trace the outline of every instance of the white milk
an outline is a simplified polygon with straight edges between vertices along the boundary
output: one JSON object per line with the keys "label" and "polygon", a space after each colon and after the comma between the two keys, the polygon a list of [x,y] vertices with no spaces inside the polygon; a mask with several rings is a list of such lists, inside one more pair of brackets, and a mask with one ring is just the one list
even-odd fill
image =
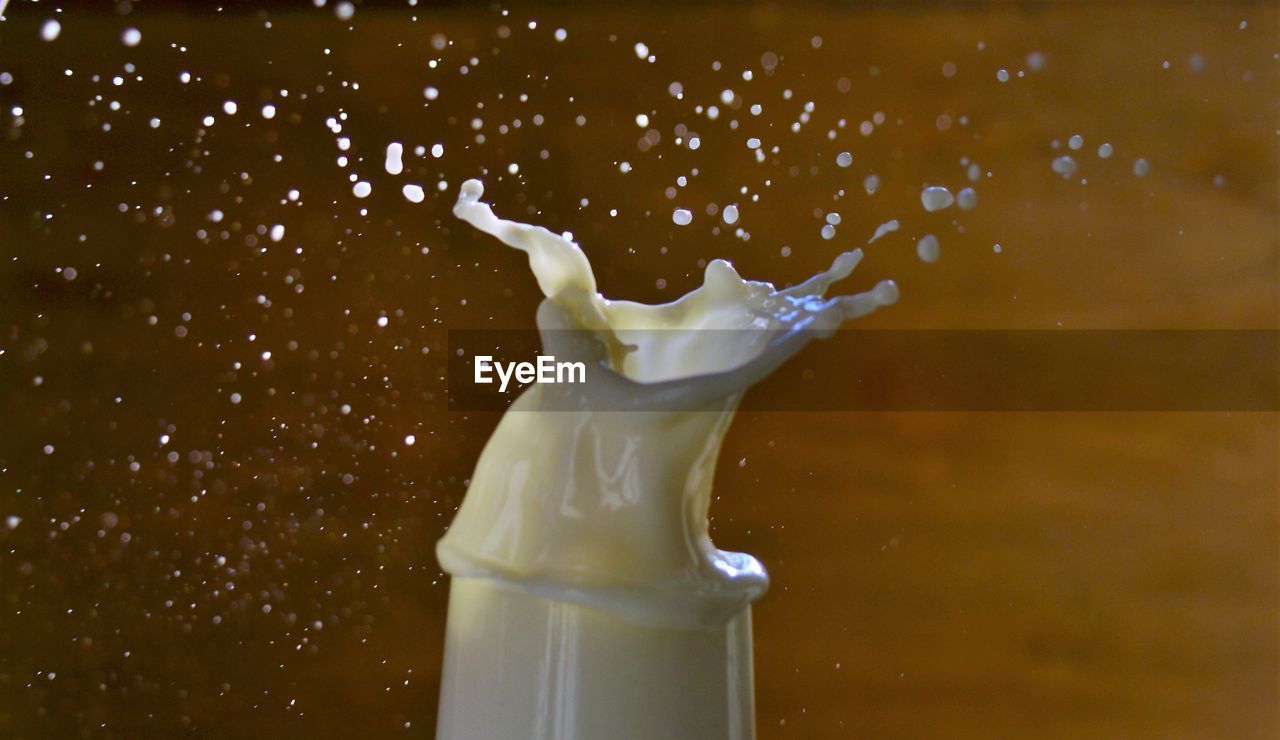
{"label": "white milk", "polygon": [[754,732],[749,604],[768,589],[764,567],[751,555],[718,550],[707,535],[710,490],[720,444],[742,393],[817,336],[826,336],[843,322],[895,302],[898,289],[888,280],[865,293],[824,299],[826,287],[851,273],[862,251],[841,254],[830,269],[789,290],[743,279],[722,259],[707,265],[703,285],[672,303],[653,305],[607,300],[598,293],[590,264],[577,244],[544,228],[498,219],[480,199],[484,186],[474,179],[463,184],[454,215],[525,253],[546,299],[537,312],[547,354],[589,363],[584,386],[533,385],[511,406],[481,454],[469,491],[436,554],[452,579],[438,739],[753,738]]}

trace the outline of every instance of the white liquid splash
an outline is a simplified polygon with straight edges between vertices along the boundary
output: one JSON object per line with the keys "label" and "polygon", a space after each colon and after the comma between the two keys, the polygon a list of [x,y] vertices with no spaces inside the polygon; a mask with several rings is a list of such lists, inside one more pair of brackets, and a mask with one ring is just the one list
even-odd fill
{"label": "white liquid splash", "polygon": [[787,290],[741,278],[727,261],[715,260],[706,267],[703,285],[673,302],[655,305],[609,300],[599,294],[590,263],[577,243],[540,227],[499,219],[481,198],[484,185],[471,179],[462,185],[455,216],[527,254],[530,266],[545,297],[537,316],[546,354],[589,363],[585,385],[530,386],[504,416],[482,454],[464,502],[436,552],[443,567],[456,576],[495,579],[542,596],[606,609],[641,623],[684,628],[718,629],[768,588],[763,565],[749,555],[716,549],[707,533],[711,486],[719,446],[742,394],[816,337],[829,335],[843,322],[897,301],[897,287],[885,280],[867,292],[824,299],[826,288],[849,275],[862,257],[861,249],[839,255],[830,268]]}

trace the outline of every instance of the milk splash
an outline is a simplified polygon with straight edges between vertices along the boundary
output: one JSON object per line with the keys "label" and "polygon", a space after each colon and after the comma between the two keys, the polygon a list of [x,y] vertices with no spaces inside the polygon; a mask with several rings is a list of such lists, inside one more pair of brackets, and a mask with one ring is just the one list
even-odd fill
{"label": "milk splash", "polygon": [[531,387],[509,408],[483,451],[462,506],[436,551],[443,568],[457,577],[491,580],[539,597],[601,609],[642,625],[691,630],[720,629],[766,590],[769,578],[753,556],[716,549],[707,532],[714,469],[721,442],[743,392],[817,337],[828,336],[843,322],[897,301],[897,287],[888,280],[863,293],[825,299],[826,289],[851,273],[862,257],[861,249],[839,255],[830,268],[789,289],[742,279],[728,262],[716,259],[706,267],[703,285],[673,302],[655,305],[609,300],[599,293],[589,261],[576,242],[541,227],[499,219],[483,201],[483,183],[471,179],[462,185],[455,216],[525,253],[544,296],[536,317],[547,354],[588,363],[586,384]]}

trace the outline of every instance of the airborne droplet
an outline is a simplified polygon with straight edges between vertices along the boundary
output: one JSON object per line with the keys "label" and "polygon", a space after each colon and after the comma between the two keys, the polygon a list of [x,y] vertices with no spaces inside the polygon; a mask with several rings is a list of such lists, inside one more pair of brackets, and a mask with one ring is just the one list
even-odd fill
{"label": "airborne droplet", "polygon": [[395,175],[401,174],[403,167],[402,157],[403,153],[403,145],[398,142],[392,142],[387,146],[385,160],[385,168],[388,174]]}
{"label": "airborne droplet", "polygon": [[955,199],[953,195],[947,188],[939,186],[930,186],[923,189],[921,196],[921,202],[926,211],[933,212],[944,209],[952,205]]}
{"label": "airborne droplet", "polygon": [[940,251],[939,242],[935,235],[929,234],[922,237],[917,241],[916,250],[919,259],[927,263],[933,263],[938,259]]}

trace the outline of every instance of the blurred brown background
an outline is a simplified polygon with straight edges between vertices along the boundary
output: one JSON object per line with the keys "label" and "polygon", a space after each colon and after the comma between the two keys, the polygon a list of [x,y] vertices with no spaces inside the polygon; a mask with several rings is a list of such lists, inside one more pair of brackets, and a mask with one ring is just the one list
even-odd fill
{"label": "blurred brown background", "polygon": [[[895,277],[903,299],[858,328],[1277,329],[1277,12],[1273,3],[775,4],[438,6],[368,6],[248,8],[11,4],[0,32],[0,737],[431,737],[448,584],[432,554],[496,417],[443,410],[445,329],[531,327],[538,294],[520,255],[457,225],[448,212],[462,179],[481,175],[500,214],[576,233],[610,297],[669,300],[698,284],[704,260],[729,257],[745,276],[785,283],[809,275],[895,217],[903,228],[871,246],[852,287]],[[717,545],[754,553],[770,568],[774,587],[756,609],[758,721],[761,738],[1272,738],[1280,727],[1277,418],[1275,413],[752,413],[749,398],[725,445],[712,524]],[[921,185],[967,186],[965,160],[982,167],[976,211],[922,212]],[[1074,133],[1085,137],[1071,180],[1049,169]],[[911,240],[931,231],[943,244],[938,264],[917,261]],[[736,202],[745,240],[705,210]],[[382,170],[390,141],[406,143],[404,175]],[[819,236],[828,211],[842,216],[834,240]],[[426,186],[425,204],[401,197],[403,183]],[[354,198],[350,176],[372,183],[368,199]],[[694,211],[690,227],[673,226],[673,207]],[[61,33],[46,43],[40,29],[55,16]],[[142,32],[136,47],[120,42],[126,27]]]}

